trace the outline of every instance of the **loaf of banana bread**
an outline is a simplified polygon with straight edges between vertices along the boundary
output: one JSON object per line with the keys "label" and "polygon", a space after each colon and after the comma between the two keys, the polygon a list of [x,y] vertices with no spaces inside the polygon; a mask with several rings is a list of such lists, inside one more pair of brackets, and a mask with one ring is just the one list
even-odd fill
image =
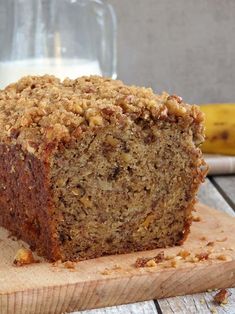
{"label": "loaf of banana bread", "polygon": [[101,256],[176,245],[183,242],[189,231],[196,192],[205,175],[204,163],[199,146],[203,139],[203,116],[198,107],[185,104],[179,96],[165,94],[159,95],[154,94],[151,89],[124,85],[121,81],[95,76],[79,78],[75,80],[66,79],[62,82],[55,77],[46,75],[39,77],[26,77],[0,91],[0,225],[6,228],[14,235],[30,244],[31,248],[50,261],[59,260],[82,260]]}

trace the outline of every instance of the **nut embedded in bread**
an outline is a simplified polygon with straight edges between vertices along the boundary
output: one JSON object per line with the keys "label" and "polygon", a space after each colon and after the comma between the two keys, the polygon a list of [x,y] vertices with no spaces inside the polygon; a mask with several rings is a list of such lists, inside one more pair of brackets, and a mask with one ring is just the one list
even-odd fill
{"label": "nut embedded in bread", "polygon": [[203,139],[203,116],[198,107],[188,105],[175,95],[171,96],[166,93],[159,95],[154,94],[151,89],[125,85],[120,81],[95,76],[79,78],[75,80],[66,79],[62,82],[54,77],[48,75],[40,77],[26,77],[0,91],[0,215],[0,224],[28,243],[40,254],[51,260],[81,260],[100,256],[166,247],[182,243],[188,234],[191,222],[191,214],[195,201],[195,195],[205,175],[204,164],[199,146]]}

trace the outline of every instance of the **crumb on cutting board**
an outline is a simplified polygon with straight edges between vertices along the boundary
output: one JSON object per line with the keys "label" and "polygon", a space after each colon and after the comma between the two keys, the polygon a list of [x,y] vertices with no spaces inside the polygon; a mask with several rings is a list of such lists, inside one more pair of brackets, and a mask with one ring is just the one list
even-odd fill
{"label": "crumb on cutting board", "polygon": [[145,267],[152,267],[158,265],[156,264],[165,260],[164,251],[159,252],[156,256],[148,258],[142,257],[136,259],[135,266],[136,268]]}
{"label": "crumb on cutting board", "polygon": [[201,217],[197,215],[192,215],[192,221],[194,222],[198,222],[202,221]]}
{"label": "crumb on cutting board", "polygon": [[189,256],[190,256],[191,253],[187,250],[182,250],[176,255],[182,257],[184,259]]}
{"label": "crumb on cutting board", "polygon": [[35,263],[37,263],[40,261],[35,259],[31,250],[23,247],[18,250],[15,256],[13,261],[13,265],[18,267]]}
{"label": "crumb on cutting board", "polygon": [[228,290],[224,289],[221,289],[220,291],[215,294],[213,298],[214,302],[221,305],[222,304],[227,304],[228,302],[228,298],[231,294]]}
{"label": "crumb on cutting board", "polygon": [[171,267],[175,268],[179,267],[180,263],[181,263],[179,258],[178,260],[177,257],[175,259],[171,260],[171,265],[170,263]]}
{"label": "crumb on cutting board", "polygon": [[201,252],[201,253],[194,255],[200,260],[198,261],[204,260],[208,260],[209,256],[209,253],[207,252]]}
{"label": "crumb on cutting board", "polygon": [[59,267],[61,264],[62,263],[61,260],[59,260],[50,264],[52,265],[50,266],[55,267]]}
{"label": "crumb on cutting board", "polygon": [[66,269],[70,271],[70,272],[74,272],[77,271],[76,267],[77,263],[72,261],[69,261],[63,262],[60,260],[57,261],[52,263],[51,264],[52,268],[53,266],[53,271],[58,272],[63,271],[61,270]]}
{"label": "crumb on cutting board", "polygon": [[224,254],[221,254],[217,256],[217,259],[221,261],[231,261],[232,259],[232,257]]}
{"label": "crumb on cutting board", "polygon": [[210,308],[211,313],[213,314],[217,314],[217,310],[214,306]]}
{"label": "crumb on cutting board", "polygon": [[205,299],[203,298],[200,299],[200,304],[205,304]]}
{"label": "crumb on cutting board", "polygon": [[99,272],[103,275],[109,275],[113,273],[115,271],[122,271],[122,270],[124,271],[120,265],[116,264],[111,268],[106,268],[103,270]]}
{"label": "crumb on cutting board", "polygon": [[220,248],[219,250],[215,251],[213,247],[215,243],[211,241],[205,245],[204,249],[198,252],[194,252],[187,249],[182,249],[177,253],[172,254],[164,255],[164,251],[160,252],[159,254],[154,257],[141,257],[137,258],[134,264],[135,268],[150,267],[156,267],[160,262],[160,266],[164,268],[169,268],[171,267],[176,268],[180,266],[182,262],[195,263],[214,260],[221,261],[230,261],[233,259],[231,255],[229,255],[224,251],[230,251],[232,248]]}
{"label": "crumb on cutting board", "polygon": [[71,261],[67,261],[63,263],[63,266],[68,269],[75,269],[76,263]]}

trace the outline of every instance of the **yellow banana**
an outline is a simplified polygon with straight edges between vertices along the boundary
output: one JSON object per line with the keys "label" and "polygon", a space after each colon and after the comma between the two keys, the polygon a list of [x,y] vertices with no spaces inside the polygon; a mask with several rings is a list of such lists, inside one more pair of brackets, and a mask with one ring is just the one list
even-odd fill
{"label": "yellow banana", "polygon": [[205,115],[205,127],[206,139],[202,146],[202,151],[206,153],[215,153],[229,155],[235,155],[235,104],[210,104],[206,105],[201,105],[200,107],[202,111]]}

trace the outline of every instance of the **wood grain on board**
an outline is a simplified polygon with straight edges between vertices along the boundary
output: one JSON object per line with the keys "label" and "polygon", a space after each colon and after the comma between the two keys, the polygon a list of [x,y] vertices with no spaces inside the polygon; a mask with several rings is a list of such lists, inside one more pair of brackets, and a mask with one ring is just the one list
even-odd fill
{"label": "wood grain on board", "polygon": [[[162,250],[156,250],[123,255],[111,256],[80,262],[76,264],[75,270],[68,269],[62,265],[55,267],[47,263],[42,263],[21,267],[13,267],[12,263],[15,253],[22,243],[7,238],[7,233],[4,229],[0,229],[0,249],[1,253],[0,262],[0,302],[1,314],[10,313],[58,313],[95,308],[120,304],[199,292],[214,288],[235,286],[235,236],[234,232],[235,224],[235,219],[225,214],[221,213],[203,205],[198,205],[198,214],[202,221],[193,223],[191,234],[183,246],[165,249],[165,255],[177,254],[180,250],[185,249],[194,253],[201,253],[207,249],[206,244],[211,241],[215,242],[213,258],[208,260],[195,263],[182,262],[176,267],[163,268],[164,263],[170,263],[167,261],[157,267],[135,268],[134,263],[138,257],[152,257]],[[228,256],[228,261],[223,261],[216,258],[218,254]]]}

